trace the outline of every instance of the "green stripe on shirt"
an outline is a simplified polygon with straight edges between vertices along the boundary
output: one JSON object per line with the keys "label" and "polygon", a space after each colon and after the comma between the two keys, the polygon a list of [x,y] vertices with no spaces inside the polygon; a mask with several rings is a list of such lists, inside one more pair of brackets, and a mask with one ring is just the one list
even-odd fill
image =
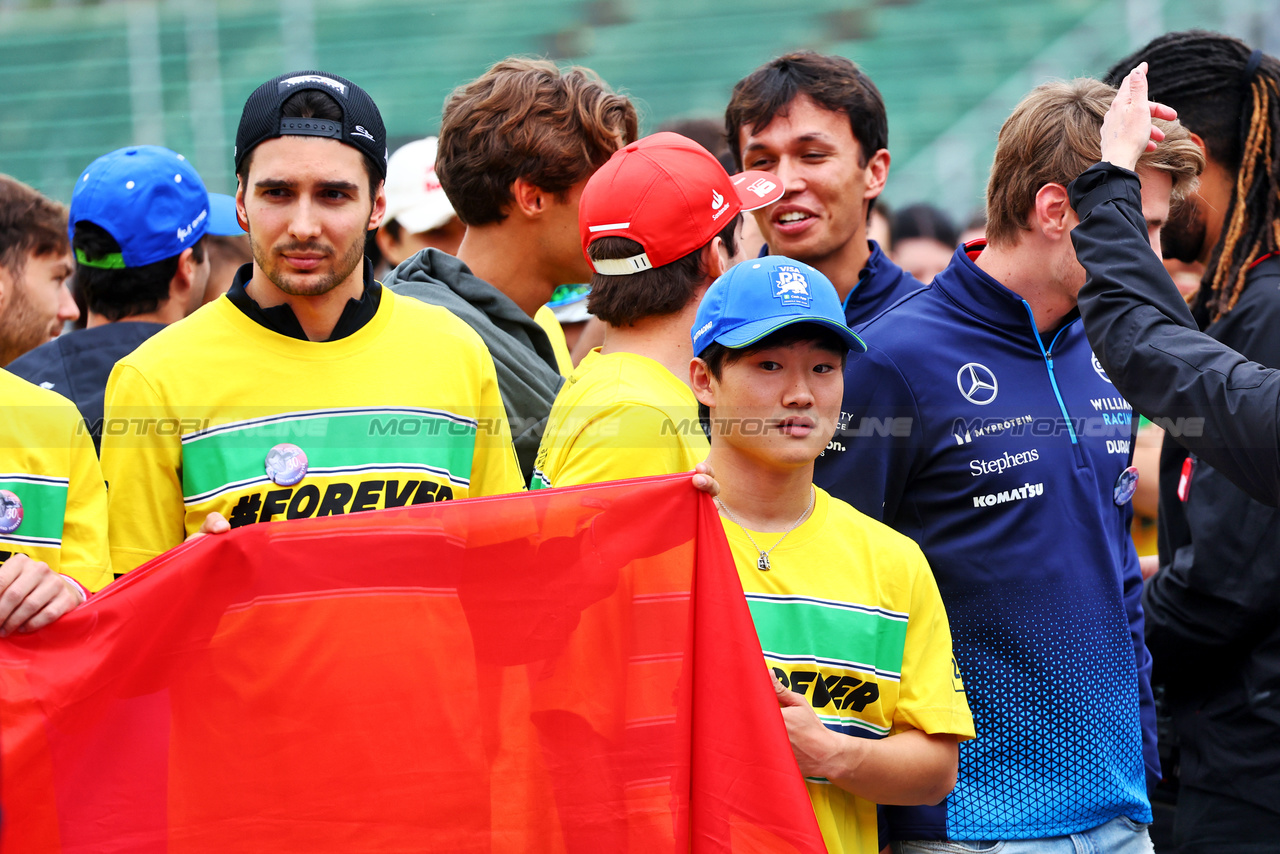
{"label": "green stripe on shirt", "polygon": [[0,479],[0,490],[6,490],[16,495],[22,503],[23,518],[19,527],[10,535],[14,538],[35,538],[55,541],[54,546],[61,541],[66,511],[68,488],[67,484],[39,483]]}
{"label": "green stripe on shirt", "polygon": [[804,655],[833,660],[852,661],[894,674],[900,673],[907,628],[907,621],[876,614],[805,602],[750,599],[748,603],[762,647],[767,654],[798,656]]}
{"label": "green stripe on shirt", "polygon": [[295,444],[307,454],[309,472],[327,469],[359,470],[366,467],[399,465],[429,467],[465,485],[470,479],[476,433],[475,424],[422,414],[363,412],[350,414],[315,416],[303,414],[266,423],[252,422],[241,427],[222,425],[203,435],[183,441],[182,470],[184,498],[191,499],[231,484],[264,478],[266,454],[279,443]]}

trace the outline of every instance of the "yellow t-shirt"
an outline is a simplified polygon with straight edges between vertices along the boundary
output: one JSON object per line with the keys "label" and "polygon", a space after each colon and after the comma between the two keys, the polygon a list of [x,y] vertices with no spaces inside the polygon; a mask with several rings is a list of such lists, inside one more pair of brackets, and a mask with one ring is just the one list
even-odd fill
{"label": "yellow t-shirt", "polygon": [[448,311],[383,289],[376,315],[356,333],[336,341],[310,343],[264,329],[223,297],[157,334],[115,365],[106,392],[101,464],[109,484],[109,521],[113,563],[117,572],[126,572],[182,542],[214,510],[236,525],[309,517],[520,491],[522,482],[491,357],[478,334]]}
{"label": "yellow t-shirt", "polygon": [[[973,738],[974,727],[960,675],[954,661],[948,621],[935,580],[919,547],[912,541],[817,488],[813,514],[769,553],[770,570],[758,569],[759,553],[738,524],[721,517],[768,665],[786,687],[805,696],[828,728],[856,737],[879,739],[910,729]],[[878,850],[876,806],[819,778],[805,780],[823,836],[831,854],[873,854]],[[750,532],[759,547],[770,550],[781,534]]]}
{"label": "yellow t-shirt", "polygon": [[5,493],[0,511],[0,564],[17,552],[46,563],[53,570],[72,577],[90,591],[99,590],[113,580],[107,540],[107,498],[103,477],[88,429],[75,405],[57,393],[38,387],[0,368],[0,487]]}
{"label": "yellow t-shirt", "polygon": [[593,350],[569,377],[554,401],[536,460],[531,489],[584,484],[689,471],[708,454],[709,443],[697,420],[697,401],[689,387],[658,362],[636,354],[621,352],[605,354]]}
{"label": "yellow t-shirt", "polygon": [[569,376],[573,371],[574,367],[563,329],[553,310],[548,305],[543,305],[537,311],[533,319],[542,327],[547,334],[555,355],[559,372],[564,376]]}

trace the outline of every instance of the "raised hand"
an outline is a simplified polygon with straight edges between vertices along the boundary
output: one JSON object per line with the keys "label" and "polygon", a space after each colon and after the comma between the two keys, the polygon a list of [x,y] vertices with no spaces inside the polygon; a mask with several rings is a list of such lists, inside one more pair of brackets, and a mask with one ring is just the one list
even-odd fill
{"label": "raised hand", "polygon": [[1152,123],[1152,118],[1175,120],[1178,114],[1171,107],[1148,101],[1147,63],[1143,62],[1131,71],[1123,81],[1104,119],[1101,134],[1101,160],[1130,170],[1134,169],[1140,156],[1147,151],[1154,151],[1158,143],[1165,138],[1165,133]]}

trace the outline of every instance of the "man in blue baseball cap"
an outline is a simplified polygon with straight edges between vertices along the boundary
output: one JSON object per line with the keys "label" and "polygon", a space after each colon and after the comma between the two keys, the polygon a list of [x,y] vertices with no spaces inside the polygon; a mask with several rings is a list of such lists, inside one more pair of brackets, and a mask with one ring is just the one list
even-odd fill
{"label": "man in blue baseball cap", "polygon": [[709,461],[718,475],[721,518],[776,689],[784,720],[825,841],[832,851],[878,852],[876,804],[937,803],[952,789],[957,773],[957,742],[975,735],[963,687],[952,658],[950,631],[937,587],[917,545],[813,485],[814,460],[826,449],[839,420],[847,352],[863,352],[867,347],[847,326],[835,286],[816,268],[778,255],[738,264],[709,287],[698,310],[692,333],[691,383],[710,435]]}
{"label": "man in blue baseball cap", "polygon": [[88,315],[86,328],[48,342],[14,361],[8,368],[20,377],[72,399],[87,422],[96,445],[101,440],[104,389],[114,363],[167,325],[181,319],[201,306],[211,271],[204,240],[206,234],[240,231],[233,214],[228,221],[225,202],[216,209],[196,169],[180,154],[158,146],[130,146],[103,155],[84,170],[73,191],[68,230],[75,258],[74,287],[84,296]]}

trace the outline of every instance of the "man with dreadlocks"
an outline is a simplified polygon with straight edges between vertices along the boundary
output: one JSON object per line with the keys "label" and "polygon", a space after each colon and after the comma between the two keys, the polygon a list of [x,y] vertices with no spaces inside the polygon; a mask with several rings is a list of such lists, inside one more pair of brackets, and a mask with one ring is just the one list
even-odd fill
{"label": "man with dreadlocks", "polygon": [[[1145,586],[1146,641],[1154,660],[1154,682],[1163,682],[1182,749],[1180,802],[1174,831],[1181,851],[1280,851],[1280,620],[1280,510],[1260,504],[1172,438],[1166,436],[1160,462],[1159,533],[1160,570]],[[1150,99],[1172,107],[1207,157],[1200,185],[1163,231],[1164,256],[1205,264],[1205,273],[1191,310],[1206,333],[1262,365],[1280,369],[1280,163],[1275,144],[1280,127],[1280,62],[1230,37],[1200,30],[1162,35],[1112,68],[1107,81],[1117,86],[1140,61],[1151,65]]]}

